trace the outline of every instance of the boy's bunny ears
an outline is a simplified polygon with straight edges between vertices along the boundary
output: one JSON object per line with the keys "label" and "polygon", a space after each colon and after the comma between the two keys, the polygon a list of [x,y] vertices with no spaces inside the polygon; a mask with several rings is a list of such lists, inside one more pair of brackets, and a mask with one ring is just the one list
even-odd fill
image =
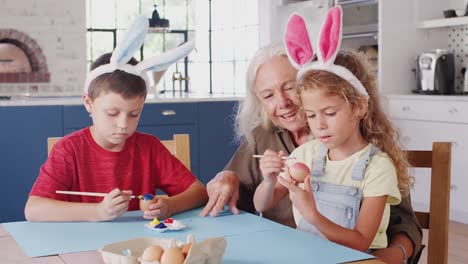
{"label": "boy's bunny ears", "polygon": [[146,59],[134,66],[127,63],[143,44],[149,25],[148,19],[144,17],[138,17],[132,25],[127,31],[121,41],[116,47],[112,54],[109,64],[102,65],[93,70],[88,74],[84,89],[84,91],[87,95],[90,84],[94,79],[103,74],[112,72],[116,70],[121,70],[131,74],[139,76],[144,79],[148,89],[149,83],[145,73],[148,71],[162,71],[177,61],[185,57],[194,49],[195,45],[194,41],[190,41],[174,49],[154,57]]}
{"label": "boy's bunny ears", "polygon": [[285,43],[288,56],[293,66],[298,70],[297,79],[306,72],[310,70],[323,70],[337,75],[349,82],[354,88],[364,96],[368,96],[366,89],[353,73],[346,68],[342,66],[333,63],[339,51],[342,33],[342,10],[340,6],[336,6],[328,10],[327,16],[322,26],[318,40],[318,60],[313,62],[312,61],[314,53],[309,37],[305,21],[299,14],[295,13],[290,16],[287,26],[285,37]]}

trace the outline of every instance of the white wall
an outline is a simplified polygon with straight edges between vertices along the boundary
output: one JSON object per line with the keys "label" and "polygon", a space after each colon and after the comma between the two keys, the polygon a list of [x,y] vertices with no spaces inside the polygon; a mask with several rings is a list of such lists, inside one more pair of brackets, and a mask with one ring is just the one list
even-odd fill
{"label": "white wall", "polygon": [[85,1],[81,0],[0,0],[0,29],[5,29],[12,28],[27,34],[36,41],[42,49],[47,61],[48,68],[51,75],[50,83],[36,84],[18,84],[0,83],[0,94],[19,92],[29,92],[31,86],[36,86],[38,92],[44,94],[48,93],[61,94],[80,94],[85,79],[86,69],[86,8]]}
{"label": "white wall", "polygon": [[[296,1],[268,0],[259,0],[259,42],[260,46],[263,46],[273,42],[282,42],[284,38],[284,34],[287,21],[289,17],[292,13],[297,12],[306,19],[308,28],[311,38],[312,43],[315,45],[315,38],[318,34],[320,27],[328,9],[326,1],[302,1],[294,2]],[[322,8],[318,8],[319,3],[325,7]]]}

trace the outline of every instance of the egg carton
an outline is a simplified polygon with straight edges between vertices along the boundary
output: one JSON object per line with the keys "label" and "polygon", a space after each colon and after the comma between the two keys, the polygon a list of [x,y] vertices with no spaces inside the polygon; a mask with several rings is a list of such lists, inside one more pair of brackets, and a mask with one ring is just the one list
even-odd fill
{"label": "egg carton", "polygon": [[[140,257],[146,248],[152,245],[157,245],[161,247],[165,250],[169,247],[175,245],[181,247],[184,243],[180,241],[172,239],[149,237],[142,237],[108,244],[99,249],[105,264],[159,264],[158,260],[152,262],[141,260]],[[196,242],[194,236],[190,234],[187,237],[187,243],[193,243],[183,263],[184,264],[218,264],[222,263],[222,257],[224,254],[227,244],[226,240],[221,237],[211,238],[200,242]]]}

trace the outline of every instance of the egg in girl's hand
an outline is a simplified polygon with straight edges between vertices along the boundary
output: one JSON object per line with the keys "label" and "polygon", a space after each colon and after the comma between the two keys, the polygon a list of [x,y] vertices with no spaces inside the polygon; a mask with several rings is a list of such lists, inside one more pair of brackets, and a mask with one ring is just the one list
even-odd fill
{"label": "egg in girl's hand", "polygon": [[160,263],[163,264],[182,264],[184,261],[184,256],[181,249],[179,247],[175,246],[172,246],[166,249],[161,257]]}
{"label": "egg in girl's hand", "polygon": [[161,259],[161,255],[162,257],[164,251],[160,246],[156,245],[152,245],[152,246],[147,247],[144,251],[141,257],[142,260],[147,261],[153,262],[154,261],[158,261]]}
{"label": "egg in girl's hand", "polygon": [[306,176],[310,174],[310,170],[304,163],[298,162],[289,167],[289,172],[291,176],[296,182],[303,183]]}

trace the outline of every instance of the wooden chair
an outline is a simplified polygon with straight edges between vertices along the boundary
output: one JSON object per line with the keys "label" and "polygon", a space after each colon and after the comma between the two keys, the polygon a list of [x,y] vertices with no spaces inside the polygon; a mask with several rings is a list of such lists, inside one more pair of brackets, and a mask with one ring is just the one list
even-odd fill
{"label": "wooden chair", "polygon": [[[162,140],[163,145],[177,158],[190,170],[190,153],[189,134],[174,134],[172,140]],[[48,140],[48,152],[49,154],[54,144],[59,141],[62,137],[49,137]]]}
{"label": "wooden chair", "polygon": [[[428,264],[448,264],[448,236],[449,218],[450,196],[451,160],[451,142],[433,142],[432,151],[406,151],[410,165],[416,168],[431,168],[431,174],[430,207],[429,212],[416,212],[416,216],[422,228],[428,229],[428,250],[427,256]],[[415,259],[418,260],[423,249],[422,248]]]}
{"label": "wooden chair", "polygon": [[163,140],[161,141],[166,148],[176,157],[180,160],[183,165],[190,170],[190,152],[189,135],[187,134],[174,134],[172,140]]}
{"label": "wooden chair", "polygon": [[50,137],[48,138],[47,139],[48,151],[48,155],[49,155],[52,149],[55,144],[56,143],[61,139],[63,138],[61,137]]}

